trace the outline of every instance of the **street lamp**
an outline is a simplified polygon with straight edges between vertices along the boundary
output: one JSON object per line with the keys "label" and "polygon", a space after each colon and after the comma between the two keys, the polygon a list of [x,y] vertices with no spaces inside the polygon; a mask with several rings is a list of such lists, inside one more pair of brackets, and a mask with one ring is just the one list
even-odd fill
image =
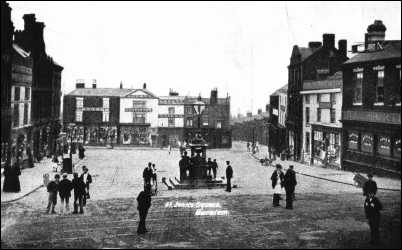
{"label": "street lamp", "polygon": [[201,119],[201,115],[204,110],[206,106],[204,102],[201,101],[201,96],[199,96],[197,101],[194,104],[195,110],[197,114],[198,120],[198,129],[200,129],[201,125],[200,123]]}

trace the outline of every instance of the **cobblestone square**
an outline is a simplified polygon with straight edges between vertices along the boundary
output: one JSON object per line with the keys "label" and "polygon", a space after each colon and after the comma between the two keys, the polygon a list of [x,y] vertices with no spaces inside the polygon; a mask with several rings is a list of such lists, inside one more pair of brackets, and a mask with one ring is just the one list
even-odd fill
{"label": "cobblestone square", "polygon": [[[53,247],[70,248],[74,247],[93,248],[227,248],[369,248],[369,229],[362,206],[364,199],[360,188],[299,175],[297,177],[295,210],[284,210],[284,199],[280,208],[272,208],[272,190],[269,179],[274,168],[262,166],[242,148],[242,144],[235,144],[231,150],[210,150],[207,156],[218,160],[218,176],[224,176],[224,160],[231,160],[234,171],[233,185],[239,185],[230,194],[221,189],[181,190],[169,190],[160,182],[162,177],[173,178],[178,176],[178,165],[179,153],[175,149],[170,155],[167,150],[152,149],[119,148],[111,149],[89,148],[85,159],[80,162],[78,166],[87,165],[94,178],[90,199],[84,215],[44,215],[47,198],[46,189],[42,188],[22,199],[12,203],[2,204],[2,248],[42,248]],[[159,193],[153,199],[147,222],[149,232],[144,236],[137,236],[138,214],[135,199],[142,187],[142,170],[149,161],[154,162],[158,171]],[[385,206],[381,224],[382,248],[400,248],[400,192],[380,191],[379,196]],[[201,213],[199,211],[216,211],[212,208],[205,208],[198,211],[196,204],[218,204],[221,214]],[[183,207],[186,203],[193,204],[193,207]],[[178,208],[171,204],[179,204]]]}

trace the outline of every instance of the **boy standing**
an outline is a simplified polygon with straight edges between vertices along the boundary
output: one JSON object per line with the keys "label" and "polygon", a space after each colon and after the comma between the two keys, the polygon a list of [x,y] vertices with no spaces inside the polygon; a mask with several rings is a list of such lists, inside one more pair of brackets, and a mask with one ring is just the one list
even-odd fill
{"label": "boy standing", "polygon": [[370,243],[375,244],[379,243],[379,236],[380,212],[383,208],[381,203],[377,197],[375,197],[375,193],[373,192],[369,192],[366,198],[364,205],[365,214],[369,224],[371,233],[371,239]]}

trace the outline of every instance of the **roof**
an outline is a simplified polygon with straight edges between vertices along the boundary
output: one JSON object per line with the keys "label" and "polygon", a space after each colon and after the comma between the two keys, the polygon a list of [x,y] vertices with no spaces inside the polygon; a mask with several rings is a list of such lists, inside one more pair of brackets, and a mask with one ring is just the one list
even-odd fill
{"label": "roof", "polygon": [[287,84],[282,87],[278,89],[273,93],[272,92],[271,96],[276,96],[282,93],[283,94],[287,94],[288,86],[288,84]]}
{"label": "roof", "polygon": [[382,43],[383,49],[381,50],[371,51],[361,52],[345,62],[344,64],[351,64],[363,62],[378,61],[378,60],[393,59],[401,58],[401,42],[400,40],[396,41],[392,41],[385,41]]}
{"label": "roof", "polygon": [[130,89],[110,88],[78,88],[66,95],[69,96],[105,96],[122,97],[132,92],[133,90],[134,89]]}
{"label": "roof", "polygon": [[330,76],[329,75],[326,79],[320,80],[307,80],[303,82],[303,90],[310,90],[329,89],[342,88],[343,76],[342,71],[339,71],[334,74]]}
{"label": "roof", "polygon": [[14,50],[22,57],[25,58],[29,57],[31,54],[31,53],[26,51],[23,49],[18,45],[14,43],[13,42],[13,46],[12,44]]}

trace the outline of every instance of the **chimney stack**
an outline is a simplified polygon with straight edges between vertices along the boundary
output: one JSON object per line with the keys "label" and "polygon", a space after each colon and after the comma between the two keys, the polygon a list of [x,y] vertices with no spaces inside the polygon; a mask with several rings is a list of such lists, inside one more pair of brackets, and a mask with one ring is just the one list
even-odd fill
{"label": "chimney stack", "polygon": [[146,83],[143,84],[143,89],[146,89]]}
{"label": "chimney stack", "polygon": [[338,41],[338,49],[342,56],[347,57],[347,40],[343,39],[342,39]]}
{"label": "chimney stack", "polygon": [[210,104],[213,105],[217,104],[218,94],[217,88],[213,88],[215,89],[211,90],[210,100]]}
{"label": "chimney stack", "polygon": [[97,86],[96,81],[96,79],[93,79],[92,87],[94,90]]}
{"label": "chimney stack", "polygon": [[124,88],[123,87],[123,84],[121,80],[120,85],[120,89]]}
{"label": "chimney stack", "polygon": [[334,48],[335,46],[335,34],[331,34],[325,33],[327,34],[323,34],[323,47],[326,48]]}

